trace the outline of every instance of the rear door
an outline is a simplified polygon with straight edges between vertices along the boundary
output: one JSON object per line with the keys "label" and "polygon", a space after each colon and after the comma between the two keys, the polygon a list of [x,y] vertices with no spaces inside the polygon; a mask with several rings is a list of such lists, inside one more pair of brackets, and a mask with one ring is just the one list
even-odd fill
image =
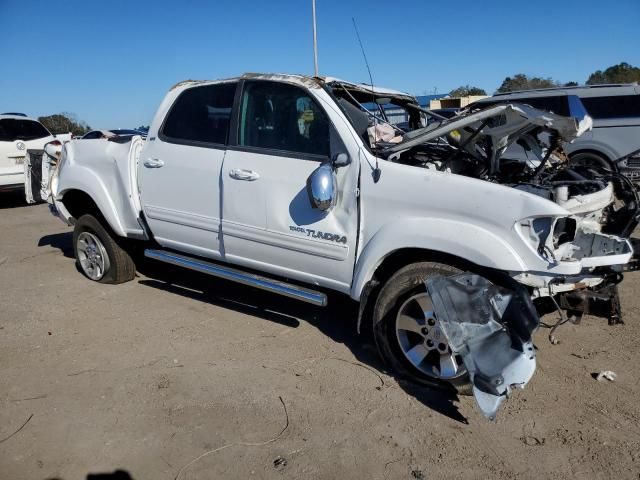
{"label": "rear door", "polygon": [[245,82],[238,103],[238,116],[222,171],[223,195],[222,225],[225,257],[229,261],[280,275],[347,291],[351,280],[354,262],[358,220],[357,197],[358,161],[336,170],[338,188],[336,205],[329,213],[312,208],[306,189],[307,178],[323,162],[328,162],[339,153],[346,153],[357,158],[357,152],[348,152],[334,125],[336,112],[322,106],[330,103],[327,93],[317,89],[312,93],[298,85],[281,82],[254,80]]}
{"label": "rear door", "polygon": [[145,217],[158,243],[164,246],[199,255],[216,258],[220,256],[220,174],[225,154],[230,119],[237,81],[188,88],[180,94],[166,116],[156,138],[150,138],[141,154],[139,166],[142,205]]}

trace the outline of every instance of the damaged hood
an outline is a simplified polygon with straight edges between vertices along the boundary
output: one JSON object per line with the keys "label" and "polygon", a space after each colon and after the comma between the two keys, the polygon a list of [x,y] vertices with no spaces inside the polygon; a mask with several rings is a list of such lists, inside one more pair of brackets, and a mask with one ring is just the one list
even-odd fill
{"label": "damaged hood", "polygon": [[584,133],[592,128],[593,122],[590,116],[586,112],[580,101],[575,97],[577,103],[573,100],[574,108],[572,112],[575,116],[567,117],[536,109],[524,104],[506,104],[493,106],[483,110],[457,117],[405,134],[400,143],[382,148],[379,152],[385,157],[390,157],[414,147],[441,137],[453,134],[453,138],[459,138],[464,142],[465,138],[461,131],[465,129],[479,130],[482,135],[491,137],[495,153],[503,153],[509,145],[525,134],[540,128],[555,134],[562,140],[566,142],[571,142]]}

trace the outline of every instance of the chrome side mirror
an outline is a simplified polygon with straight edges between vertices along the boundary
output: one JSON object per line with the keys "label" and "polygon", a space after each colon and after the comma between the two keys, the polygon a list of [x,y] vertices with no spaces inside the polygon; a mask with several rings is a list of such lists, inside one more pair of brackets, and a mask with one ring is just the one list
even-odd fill
{"label": "chrome side mirror", "polygon": [[318,209],[324,211],[329,211],[336,205],[337,187],[337,180],[331,164],[327,163],[323,163],[311,173],[307,180],[307,191],[312,208]]}

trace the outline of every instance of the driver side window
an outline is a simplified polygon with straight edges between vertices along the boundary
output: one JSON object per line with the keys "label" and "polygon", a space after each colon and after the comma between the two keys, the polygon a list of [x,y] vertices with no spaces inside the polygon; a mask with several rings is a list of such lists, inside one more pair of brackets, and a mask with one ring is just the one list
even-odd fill
{"label": "driver side window", "polygon": [[326,157],[330,156],[330,124],[326,114],[304,90],[294,85],[265,81],[245,82],[244,89],[240,105],[240,116],[238,136],[238,144],[242,146],[254,147],[262,149],[314,155]]}

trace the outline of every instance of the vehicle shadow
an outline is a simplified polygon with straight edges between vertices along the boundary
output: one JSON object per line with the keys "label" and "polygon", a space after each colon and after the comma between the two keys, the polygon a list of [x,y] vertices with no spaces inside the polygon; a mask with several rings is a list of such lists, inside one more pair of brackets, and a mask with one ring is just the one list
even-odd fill
{"label": "vehicle shadow", "polygon": [[46,246],[50,246],[58,249],[62,252],[65,257],[70,258],[74,258],[73,243],[73,232],[63,232],[55,234],[47,235],[40,238],[37,245],[39,247]]}
{"label": "vehicle shadow", "polygon": [[31,205],[28,204],[25,197],[25,193],[23,189],[17,189],[19,190],[0,191],[0,210],[4,209],[24,207]]}
{"label": "vehicle shadow", "polygon": [[[86,475],[86,480],[135,480],[126,470],[119,469],[109,473],[90,473]],[[63,480],[62,478],[58,477],[49,477],[45,480]]]}
{"label": "vehicle shadow", "polygon": [[456,421],[467,424],[467,420],[459,411],[457,405],[458,398],[454,391],[433,389],[399,378],[384,365],[369,337],[357,333],[358,305],[347,296],[332,292],[327,292],[329,299],[327,307],[322,308],[253,288],[242,286],[206,275],[157,262],[141,260],[138,266],[138,271],[147,278],[138,278],[138,283],[144,286],[158,289],[195,300],[215,305],[241,313],[251,315],[292,328],[297,328],[303,321],[315,327],[334,341],[344,344],[353,354],[359,363],[366,367],[393,376],[400,388],[429,408]]}

